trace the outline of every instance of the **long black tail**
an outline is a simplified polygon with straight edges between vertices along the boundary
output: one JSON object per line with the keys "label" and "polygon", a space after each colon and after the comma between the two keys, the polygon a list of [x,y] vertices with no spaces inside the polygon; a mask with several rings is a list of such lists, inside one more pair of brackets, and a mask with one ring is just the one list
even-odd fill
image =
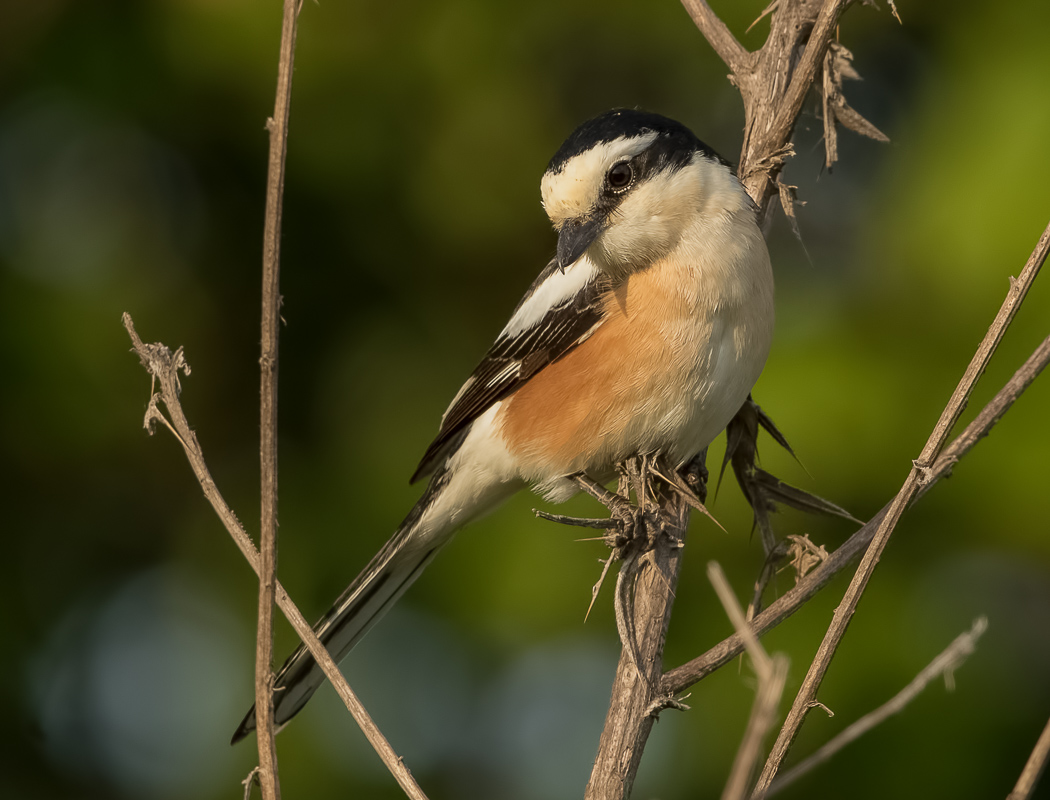
{"label": "long black tail", "polygon": [[[419,576],[449,538],[443,537],[424,546],[412,541],[412,534],[420,515],[421,507],[429,498],[424,497],[395,534],[350,585],[313,629],[338,664]],[[305,645],[300,645],[283,665],[275,680],[274,707],[275,725],[280,726],[286,723],[302,708],[326,678]],[[232,743],[238,742],[256,727],[254,704],[233,735]]]}

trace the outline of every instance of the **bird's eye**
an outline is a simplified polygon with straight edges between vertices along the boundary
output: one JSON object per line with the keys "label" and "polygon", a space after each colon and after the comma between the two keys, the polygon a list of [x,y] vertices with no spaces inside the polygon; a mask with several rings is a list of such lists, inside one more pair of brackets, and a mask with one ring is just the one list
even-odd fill
{"label": "bird's eye", "polygon": [[608,173],[607,178],[608,185],[614,192],[620,192],[626,189],[631,184],[633,177],[633,171],[629,162],[620,162],[611,167]]}

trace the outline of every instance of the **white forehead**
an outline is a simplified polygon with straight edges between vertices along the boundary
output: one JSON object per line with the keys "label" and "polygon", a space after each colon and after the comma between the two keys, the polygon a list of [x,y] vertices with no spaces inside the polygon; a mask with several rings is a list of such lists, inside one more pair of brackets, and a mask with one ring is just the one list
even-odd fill
{"label": "white forehead", "polygon": [[568,160],[560,171],[545,173],[540,184],[543,206],[550,219],[555,223],[585,215],[592,209],[599,195],[607,171],[616,162],[633,157],[648,148],[658,136],[658,132],[648,132],[637,136],[619,138],[607,142],[603,142]]}

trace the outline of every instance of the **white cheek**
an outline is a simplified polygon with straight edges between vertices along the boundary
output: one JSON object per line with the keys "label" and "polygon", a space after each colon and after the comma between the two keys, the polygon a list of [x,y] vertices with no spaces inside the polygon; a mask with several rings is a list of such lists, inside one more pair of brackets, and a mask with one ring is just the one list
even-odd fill
{"label": "white cheek", "polygon": [[697,193],[695,183],[682,171],[667,180],[660,180],[638,186],[612,214],[610,226],[595,244],[597,259],[614,268],[626,268],[663,257],[676,245],[685,226],[697,211]]}
{"label": "white cheek", "polygon": [[634,216],[628,219],[618,220],[595,244],[595,260],[609,268],[627,268],[655,260],[667,254],[677,241],[679,224],[665,215],[650,215],[645,217]]}
{"label": "white cheek", "polygon": [[690,165],[677,171],[660,175],[636,187],[612,214],[610,226],[591,249],[595,260],[608,271],[620,271],[637,267],[666,256],[680,243],[682,236],[695,231],[698,225],[710,236],[717,240],[723,237],[731,216],[746,207],[746,195],[726,168],[698,155]]}

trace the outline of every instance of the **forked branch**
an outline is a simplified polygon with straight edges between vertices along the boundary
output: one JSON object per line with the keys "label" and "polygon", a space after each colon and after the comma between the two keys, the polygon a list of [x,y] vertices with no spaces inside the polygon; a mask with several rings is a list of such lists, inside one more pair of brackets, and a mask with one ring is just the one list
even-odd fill
{"label": "forked branch", "polygon": [[767,790],[806,716],[815,703],[817,691],[887,543],[904,511],[917,496],[921,487],[930,481],[931,473],[953,426],[960,416],[977,381],[983,373],[1041,268],[1050,249],[1050,226],[1048,224],[1018,279],[1012,279],[1007,296],[986,335],[983,339],[901,489],[890,505],[882,519],[841,602],[836,609],[832,622],[810,667],[756,786],[756,794]]}

